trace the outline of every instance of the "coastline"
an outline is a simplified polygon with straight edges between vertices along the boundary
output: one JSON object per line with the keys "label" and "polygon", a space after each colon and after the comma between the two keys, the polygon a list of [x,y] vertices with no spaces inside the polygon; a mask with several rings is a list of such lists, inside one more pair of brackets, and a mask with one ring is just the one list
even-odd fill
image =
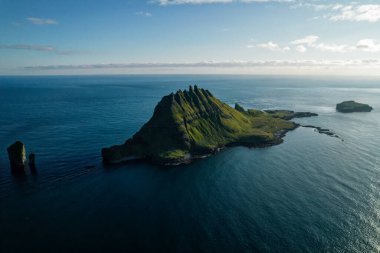
{"label": "coastline", "polygon": [[239,142],[232,142],[225,145],[221,146],[208,150],[208,152],[194,154],[188,153],[186,158],[171,159],[172,160],[166,159],[164,160],[154,159],[150,157],[126,157],[122,159],[112,162],[105,162],[104,164],[107,166],[114,166],[136,162],[138,161],[152,163],[150,164],[166,167],[172,167],[189,164],[197,160],[204,159],[216,155],[222,151],[229,148],[236,147],[245,147],[250,149],[255,148],[266,148],[282,144],[284,142],[284,138],[288,132],[293,131],[302,126],[294,121],[294,129],[282,129],[275,133],[275,139],[268,142],[257,143]]}

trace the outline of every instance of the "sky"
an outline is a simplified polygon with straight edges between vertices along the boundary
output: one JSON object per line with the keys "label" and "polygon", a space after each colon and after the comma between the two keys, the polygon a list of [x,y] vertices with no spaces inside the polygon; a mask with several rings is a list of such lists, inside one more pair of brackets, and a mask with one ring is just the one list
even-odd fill
{"label": "sky", "polygon": [[354,2],[341,0],[147,0],[0,0],[0,75],[66,75],[89,74],[232,74],[351,75],[372,76],[380,75],[380,0],[363,0]]}

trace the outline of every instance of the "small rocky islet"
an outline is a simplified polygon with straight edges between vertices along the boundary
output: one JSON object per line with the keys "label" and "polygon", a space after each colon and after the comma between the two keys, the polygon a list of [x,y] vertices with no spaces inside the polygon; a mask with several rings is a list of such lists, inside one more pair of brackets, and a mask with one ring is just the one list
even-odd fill
{"label": "small rocky islet", "polygon": [[23,170],[26,164],[27,159],[26,158],[26,152],[25,145],[20,141],[16,141],[16,142],[9,146],[7,149],[9,161],[12,169],[17,170]]}
{"label": "small rocky islet", "polygon": [[210,91],[195,86],[190,86],[188,90],[181,90],[166,96],[158,103],[150,120],[134,135],[123,144],[102,149],[102,159],[107,164],[114,164],[132,160],[147,160],[160,165],[176,165],[189,163],[194,160],[214,154],[225,147],[232,146],[261,147],[276,145],[282,143],[286,132],[301,126],[291,120],[295,118],[318,116],[318,114],[307,112],[297,112],[285,110],[270,110],[264,111],[253,109],[246,110],[237,103],[234,108],[216,98]]}
{"label": "small rocky islet", "polygon": [[345,101],[336,105],[336,110],[339,112],[344,113],[363,112],[371,112],[373,109],[370,105],[356,102],[354,101]]}
{"label": "small rocky islet", "polygon": [[8,156],[12,172],[17,173],[23,173],[25,169],[26,166],[28,165],[32,173],[36,172],[35,161],[35,155],[34,153],[30,153],[27,160],[26,155],[26,151],[25,144],[20,141],[17,141],[11,145],[7,148]]}

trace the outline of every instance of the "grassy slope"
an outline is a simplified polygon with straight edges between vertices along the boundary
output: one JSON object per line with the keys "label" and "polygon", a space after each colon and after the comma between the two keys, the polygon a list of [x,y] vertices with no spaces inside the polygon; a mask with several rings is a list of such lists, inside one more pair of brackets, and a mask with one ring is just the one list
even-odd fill
{"label": "grassy slope", "polygon": [[133,138],[127,141],[124,145],[116,146],[103,150],[103,156],[106,161],[115,161],[127,156],[148,157],[156,161],[164,162],[168,160],[183,159],[190,154],[195,155],[199,155],[212,152],[214,149],[235,143],[250,146],[260,145],[275,141],[275,134],[281,130],[290,130],[295,128],[295,123],[275,117],[261,111],[255,110],[251,110],[245,111],[241,106],[237,105],[233,108],[214,97],[208,90],[199,89],[196,85],[194,88],[190,87],[188,91],[179,91],[164,97],[156,107],[152,117]]}

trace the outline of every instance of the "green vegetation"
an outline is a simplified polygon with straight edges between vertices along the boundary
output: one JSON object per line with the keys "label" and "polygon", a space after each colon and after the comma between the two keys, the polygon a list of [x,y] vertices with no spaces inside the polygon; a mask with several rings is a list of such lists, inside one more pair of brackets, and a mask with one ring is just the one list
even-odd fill
{"label": "green vegetation", "polygon": [[336,110],[343,113],[360,112],[370,112],[374,109],[372,107],[366,104],[358,103],[354,101],[345,101],[336,105]]}
{"label": "green vegetation", "polygon": [[[207,90],[201,89],[196,86],[190,86],[188,91],[178,91],[162,98],[155,109],[152,118],[130,139],[125,144],[102,149],[103,160],[108,163],[115,163],[132,159],[147,159],[160,164],[177,164],[189,162],[195,158],[213,153],[222,148],[229,145],[260,146],[274,145],[281,142],[283,133],[297,127],[298,125],[279,116],[279,113],[271,113],[255,110],[246,110],[236,103],[235,109],[217,99]],[[295,112],[285,111],[280,113],[288,119],[295,117]]]}
{"label": "green vegetation", "polygon": [[286,120],[290,120],[294,118],[301,118],[308,117],[317,116],[319,115],[315,113],[305,112],[297,112],[286,110],[266,110],[265,112],[269,114],[273,117],[282,119]]}

